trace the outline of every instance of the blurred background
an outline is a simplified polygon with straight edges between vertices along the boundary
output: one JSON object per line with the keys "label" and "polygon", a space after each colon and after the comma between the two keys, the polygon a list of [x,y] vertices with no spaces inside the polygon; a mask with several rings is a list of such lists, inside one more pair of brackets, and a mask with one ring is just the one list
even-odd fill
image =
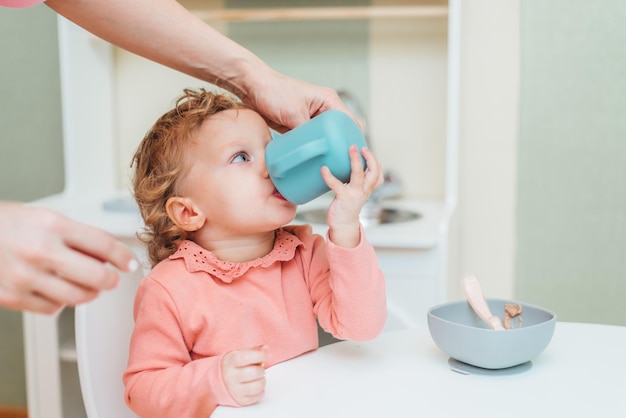
{"label": "blurred background", "polygon": [[[455,210],[449,225],[447,299],[461,298],[459,279],[466,273],[478,276],[488,297],[511,297],[544,306],[556,312],[559,320],[626,325],[626,117],[626,50],[626,3],[619,0],[510,0],[462,0],[459,72],[456,100],[458,104],[458,147],[452,156],[447,146],[448,78],[448,22],[445,17],[411,20],[371,20],[284,22],[218,23],[214,26],[253,51],[279,71],[319,84],[352,92],[368,114],[372,145],[384,167],[391,167],[402,179],[406,197],[445,199],[453,184]],[[27,202],[61,192],[65,186],[61,98],[56,15],[43,4],[26,10],[0,9],[0,199]],[[155,118],[171,106],[182,85],[198,87],[204,84],[120,50],[115,50],[116,185],[121,189],[127,188],[128,167],[133,150]],[[0,405],[25,407],[26,399],[21,313],[0,310]],[[180,2],[191,8],[210,5],[229,8],[258,7],[259,1],[187,1]],[[417,1],[352,1],[340,2],[348,6],[421,3]],[[270,7],[310,5],[305,1],[263,1]],[[314,6],[335,5],[339,2],[317,1]]]}

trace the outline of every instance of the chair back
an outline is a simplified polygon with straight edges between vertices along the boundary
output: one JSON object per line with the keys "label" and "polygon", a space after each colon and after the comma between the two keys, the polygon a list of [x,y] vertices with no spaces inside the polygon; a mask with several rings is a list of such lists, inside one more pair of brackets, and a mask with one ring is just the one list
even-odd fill
{"label": "chair back", "polygon": [[127,366],[130,338],[134,326],[133,313],[134,298],[139,283],[144,273],[139,269],[134,273],[123,274],[116,289],[103,292],[93,301],[77,306],[75,312],[75,324],[77,359],[81,391],[88,418],[134,418],[138,417],[125,405],[124,388],[122,376]]}

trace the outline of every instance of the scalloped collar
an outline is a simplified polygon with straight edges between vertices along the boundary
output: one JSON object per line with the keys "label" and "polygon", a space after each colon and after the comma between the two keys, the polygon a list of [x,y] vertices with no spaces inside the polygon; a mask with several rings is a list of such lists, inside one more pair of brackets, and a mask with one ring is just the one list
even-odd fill
{"label": "scalloped collar", "polygon": [[183,259],[189,272],[205,272],[216,278],[221,280],[226,283],[231,283],[233,280],[242,276],[251,269],[258,267],[266,267],[277,261],[288,261],[294,258],[296,249],[299,245],[303,245],[302,241],[294,235],[282,229],[277,229],[273,250],[265,256],[252,260],[244,262],[235,262],[220,260],[211,252],[203,248],[194,242],[189,240],[183,241],[175,253],[168,258],[173,259]]}

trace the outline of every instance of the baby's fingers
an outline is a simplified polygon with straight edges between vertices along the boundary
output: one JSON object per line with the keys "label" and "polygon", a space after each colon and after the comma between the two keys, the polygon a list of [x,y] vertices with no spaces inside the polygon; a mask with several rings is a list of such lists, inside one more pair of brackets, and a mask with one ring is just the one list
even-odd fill
{"label": "baby's fingers", "polygon": [[223,361],[227,366],[235,368],[242,368],[255,365],[264,365],[268,355],[268,347],[264,345],[258,347],[233,351],[225,355]]}
{"label": "baby's fingers", "polygon": [[336,193],[337,193],[339,189],[343,186],[343,183],[332,174],[330,170],[327,166],[323,166],[320,171],[322,177],[329,188]]}
{"label": "baby's fingers", "polygon": [[[349,149],[349,153],[351,168],[351,174],[350,183],[354,185],[356,183],[357,187],[365,176],[365,168],[359,151],[356,145],[352,145]],[[365,146],[362,151],[368,150]]]}
{"label": "baby's fingers", "polygon": [[384,174],[382,169],[380,165],[372,152],[368,148],[364,147],[361,152],[366,162],[367,170],[365,176],[366,186],[370,187],[374,190],[384,183]]}
{"label": "baby's fingers", "polygon": [[264,366],[269,350],[267,346],[262,346],[254,349],[236,350],[225,354],[222,359],[222,375],[226,387],[233,398],[242,406],[249,405],[257,402],[263,397],[265,388],[265,373]]}

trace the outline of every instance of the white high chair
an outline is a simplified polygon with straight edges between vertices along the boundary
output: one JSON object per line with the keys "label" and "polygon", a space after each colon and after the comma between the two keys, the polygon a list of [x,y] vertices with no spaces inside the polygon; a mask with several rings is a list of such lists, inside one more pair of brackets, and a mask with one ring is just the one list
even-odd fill
{"label": "white high chair", "polygon": [[89,418],[136,418],[136,416],[125,404],[122,376],[127,364],[130,339],[134,324],[133,315],[133,304],[137,286],[144,274],[139,268],[135,273],[123,275],[117,288],[111,291],[102,292],[94,301],[77,306],[75,312],[76,349],[81,390],[86,411]]}

